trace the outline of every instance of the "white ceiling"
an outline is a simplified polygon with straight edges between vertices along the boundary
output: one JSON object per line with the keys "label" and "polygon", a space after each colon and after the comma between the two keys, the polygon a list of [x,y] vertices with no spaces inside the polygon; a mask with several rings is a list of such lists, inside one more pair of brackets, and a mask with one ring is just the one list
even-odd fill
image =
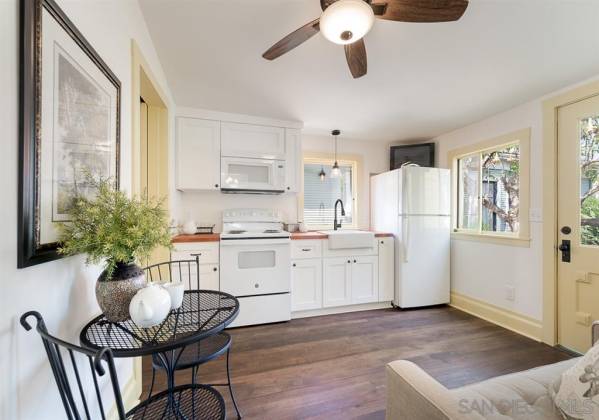
{"label": "white ceiling", "polygon": [[562,87],[599,74],[599,0],[472,0],[463,18],[456,23],[414,24],[378,20],[365,39],[368,55],[368,74],[359,80],[352,79],[346,64],[343,49],[318,35],[272,63],[263,59],[260,54],[281,38],[320,14],[319,0],[139,0],[177,105],[291,120],[304,121],[307,132],[325,133],[334,128],[342,129],[345,137],[389,141],[429,138],[474,122]]}

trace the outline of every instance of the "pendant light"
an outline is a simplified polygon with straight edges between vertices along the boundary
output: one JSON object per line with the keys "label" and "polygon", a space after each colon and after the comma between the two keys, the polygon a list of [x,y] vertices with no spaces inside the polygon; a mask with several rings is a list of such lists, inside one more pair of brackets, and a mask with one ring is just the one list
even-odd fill
{"label": "pendant light", "polygon": [[326,174],[323,167],[321,167],[321,170],[318,175],[320,179],[320,181],[324,182],[326,175]]}
{"label": "pendant light", "polygon": [[340,176],[340,170],[337,159],[337,138],[340,134],[340,130],[336,129],[331,132],[334,138],[334,164],[331,171],[331,176],[332,178],[336,178]]}

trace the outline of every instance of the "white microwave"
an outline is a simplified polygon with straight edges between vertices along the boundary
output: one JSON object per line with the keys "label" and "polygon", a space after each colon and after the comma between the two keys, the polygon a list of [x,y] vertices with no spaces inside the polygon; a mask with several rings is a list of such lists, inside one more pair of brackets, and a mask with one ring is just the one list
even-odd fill
{"label": "white microwave", "polygon": [[227,193],[279,194],[284,193],[286,180],[285,179],[286,173],[284,160],[246,158],[236,157],[221,157],[221,191]]}

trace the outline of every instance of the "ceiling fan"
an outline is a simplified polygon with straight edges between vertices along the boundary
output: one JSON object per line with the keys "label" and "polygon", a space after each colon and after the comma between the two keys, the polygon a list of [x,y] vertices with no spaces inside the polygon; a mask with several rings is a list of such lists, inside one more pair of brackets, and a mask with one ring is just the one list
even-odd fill
{"label": "ceiling fan", "polygon": [[367,72],[367,56],[363,38],[370,30],[374,22],[375,17],[387,20],[406,22],[448,22],[458,20],[464,13],[468,5],[468,0],[319,0],[323,11],[320,17],[308,23],[285,37],[275,44],[264,53],[263,57],[268,60],[273,60],[288,52],[309,39],[320,31],[330,41],[344,46],[346,58],[351,74],[355,79],[364,76]]}

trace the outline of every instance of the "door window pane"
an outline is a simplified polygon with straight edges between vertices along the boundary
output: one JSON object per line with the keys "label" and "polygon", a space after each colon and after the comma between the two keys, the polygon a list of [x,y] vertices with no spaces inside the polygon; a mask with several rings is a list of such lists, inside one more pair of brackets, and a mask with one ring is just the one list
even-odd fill
{"label": "door window pane", "polygon": [[459,214],[458,227],[462,229],[473,230],[478,230],[479,220],[479,186],[480,164],[480,155],[477,154],[464,157],[458,160],[459,170]]}
{"label": "door window pane", "polygon": [[580,199],[581,229],[581,245],[599,245],[599,138],[598,134],[599,128],[599,116],[582,119],[580,122],[580,168],[581,184]]}
{"label": "door window pane", "polygon": [[496,150],[482,153],[482,219],[482,230],[492,232],[518,232],[519,228],[519,171],[520,151],[518,143]]}

